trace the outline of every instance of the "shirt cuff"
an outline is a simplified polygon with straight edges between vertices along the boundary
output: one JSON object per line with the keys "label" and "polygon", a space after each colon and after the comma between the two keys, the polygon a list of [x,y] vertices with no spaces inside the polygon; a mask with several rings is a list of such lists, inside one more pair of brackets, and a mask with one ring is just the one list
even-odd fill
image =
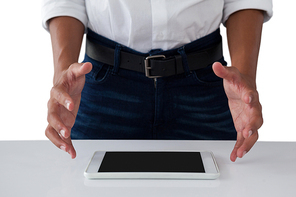
{"label": "shirt cuff", "polygon": [[264,12],[264,22],[267,22],[272,17],[273,13],[272,6],[273,8],[272,1],[272,0],[229,0],[225,0],[225,4],[224,6],[222,23],[225,25],[225,24],[228,19],[230,15],[237,11],[247,9],[254,9],[263,10]]}
{"label": "shirt cuff", "polygon": [[83,3],[75,3],[67,1],[60,0],[58,1],[48,1],[42,5],[42,10],[41,8],[42,14],[42,24],[43,28],[49,32],[49,30],[48,21],[52,18],[60,16],[67,16],[75,18],[81,22],[82,22],[85,28],[85,32],[87,30],[88,18],[86,13],[86,9],[83,0]]}

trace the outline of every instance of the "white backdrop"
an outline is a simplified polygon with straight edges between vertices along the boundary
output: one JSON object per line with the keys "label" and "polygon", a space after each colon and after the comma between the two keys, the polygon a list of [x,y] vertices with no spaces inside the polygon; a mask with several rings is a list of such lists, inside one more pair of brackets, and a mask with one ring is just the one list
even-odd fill
{"label": "white backdrop", "polygon": [[[29,1],[15,0],[1,3],[0,20],[1,27],[0,38],[0,55],[1,59],[0,80],[0,89],[1,93],[0,100],[0,140],[41,140],[46,139],[44,132],[47,125],[47,102],[52,84],[53,66],[50,38],[49,34],[42,28],[41,24],[40,1],[36,0]],[[261,50],[259,60],[257,81],[261,102],[263,106],[264,124],[260,131],[259,141],[296,141],[296,127],[294,126],[296,121],[295,82],[296,63],[293,61],[296,55],[295,53],[296,39],[294,35],[294,28],[293,24],[295,19],[293,6],[286,6],[285,1],[274,0],[274,16],[269,22],[264,25]],[[226,60],[230,60],[226,45],[225,28],[222,26],[222,33],[224,37],[224,50]]]}

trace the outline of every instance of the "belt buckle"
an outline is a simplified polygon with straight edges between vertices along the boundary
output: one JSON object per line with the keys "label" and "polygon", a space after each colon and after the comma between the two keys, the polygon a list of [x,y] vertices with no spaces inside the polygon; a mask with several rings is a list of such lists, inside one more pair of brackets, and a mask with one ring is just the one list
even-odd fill
{"label": "belt buckle", "polygon": [[149,61],[150,59],[165,58],[166,58],[165,55],[155,55],[151,56],[146,57],[145,61],[144,59],[145,69],[145,73],[146,77],[151,78],[158,78],[163,76],[153,76],[151,75],[149,70],[151,70],[151,65],[150,67]]}

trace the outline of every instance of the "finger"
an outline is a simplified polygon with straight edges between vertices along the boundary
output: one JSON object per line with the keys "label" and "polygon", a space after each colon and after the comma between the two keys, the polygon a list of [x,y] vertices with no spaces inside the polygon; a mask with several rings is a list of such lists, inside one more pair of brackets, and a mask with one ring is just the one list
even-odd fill
{"label": "finger", "polygon": [[73,63],[66,72],[66,78],[59,80],[60,84],[55,86],[51,89],[51,98],[55,98],[60,104],[70,111],[74,110],[74,104],[73,100],[69,94],[68,92],[71,87],[71,85],[75,84],[76,80],[80,77],[83,76],[88,73],[92,70],[92,64],[90,63]]}
{"label": "finger", "polygon": [[248,107],[247,111],[248,110],[249,111],[248,114],[249,119],[247,123],[243,132],[244,133],[244,137],[247,138],[251,136],[254,132],[259,130],[259,129],[263,124],[262,107],[259,101],[259,100],[258,96],[252,96],[248,95],[247,97],[250,97]]}
{"label": "finger", "polygon": [[238,156],[237,153],[238,150],[242,145],[245,139],[244,138],[241,132],[237,132],[237,140],[232,152],[230,156],[230,160],[233,162],[235,162]]}
{"label": "finger", "polygon": [[[63,109],[59,109],[64,106],[58,104],[54,99],[50,99],[48,102],[48,111],[47,120],[50,126],[51,125],[54,129],[54,130],[58,132],[61,135],[66,138],[67,138],[70,136],[70,132],[68,131],[67,127],[64,122],[60,116],[58,112],[61,112]],[[68,110],[64,109],[64,112],[68,112],[66,111]]]}
{"label": "finger", "polygon": [[46,137],[57,147],[64,151],[69,153],[72,159],[74,159],[76,156],[76,152],[74,148],[70,138],[66,139],[59,135],[54,129],[54,128],[49,125],[47,126],[45,133]]}
{"label": "finger", "polygon": [[70,78],[78,78],[87,74],[92,70],[92,64],[89,62],[85,62],[87,63],[75,63],[70,66],[69,69]]}
{"label": "finger", "polygon": [[53,127],[53,128],[57,133],[65,138],[68,138],[70,135],[70,133],[67,128],[63,123],[62,119],[59,117],[57,113],[49,113],[48,116],[47,120],[48,120],[49,125]]}
{"label": "finger", "polygon": [[254,89],[246,89],[244,90],[243,101],[247,104],[257,104],[255,103],[259,102],[259,96],[257,91],[254,91]]}
{"label": "finger", "polygon": [[71,137],[70,136],[70,131],[73,126],[75,122],[75,117],[71,112],[64,108],[64,106],[60,105],[56,102],[53,101],[53,99],[50,99],[48,103],[48,113],[47,120],[50,125],[61,135],[65,138]]}
{"label": "finger", "polygon": [[71,97],[66,91],[63,87],[64,86],[56,86],[52,88],[50,93],[52,98],[58,102],[60,104],[64,106],[67,110],[72,111],[74,108],[74,103]]}
{"label": "finger", "polygon": [[227,67],[223,66],[220,62],[215,62],[212,67],[215,74],[219,77],[229,81],[233,81],[237,79],[237,75],[238,77],[240,73],[238,71],[235,67]]}
{"label": "finger", "polygon": [[252,136],[247,139],[244,140],[242,145],[237,149],[237,155],[240,159],[241,158],[246,154],[247,154],[257,141],[259,137],[257,130]]}
{"label": "finger", "polygon": [[[250,121],[243,131],[244,138],[247,139],[253,135],[257,133],[258,133],[259,128],[263,125],[263,121],[262,114],[260,112],[256,112],[252,115],[251,116]],[[255,114],[256,113],[258,114]]]}
{"label": "finger", "polygon": [[82,77],[83,77],[92,70],[92,64],[88,62],[86,63],[75,63],[70,66],[66,73],[66,79],[63,80],[66,80],[62,82],[61,85],[56,88],[56,92],[52,92],[55,93],[56,93],[58,97],[57,100],[63,105],[70,111],[74,110],[75,104],[69,94],[70,89],[74,86],[75,88],[76,81],[77,83],[81,76]]}
{"label": "finger", "polygon": [[90,62],[87,62],[83,63],[83,64],[80,69],[82,74],[84,74],[84,75],[89,73],[92,69],[92,64]]}
{"label": "finger", "polygon": [[220,62],[215,62],[212,66],[212,68],[214,72],[218,77],[223,78],[225,76],[225,72],[223,66]]}

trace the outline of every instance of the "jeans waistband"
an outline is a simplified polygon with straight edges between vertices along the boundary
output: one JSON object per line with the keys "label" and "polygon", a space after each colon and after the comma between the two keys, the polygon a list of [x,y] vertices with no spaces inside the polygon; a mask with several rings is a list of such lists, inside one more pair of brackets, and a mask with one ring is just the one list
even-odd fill
{"label": "jeans waistband", "polygon": [[204,37],[192,42],[178,48],[167,50],[166,51],[154,49],[147,53],[142,53],[106,38],[95,33],[89,29],[86,46],[86,54],[93,59],[106,64],[114,66],[113,73],[117,73],[120,68],[145,73],[146,77],[153,78],[166,77],[184,73],[188,76],[194,70],[205,68],[216,61],[224,62],[224,65],[227,65],[223,58],[222,45],[222,38],[220,34],[220,30],[218,29],[214,32]]}

